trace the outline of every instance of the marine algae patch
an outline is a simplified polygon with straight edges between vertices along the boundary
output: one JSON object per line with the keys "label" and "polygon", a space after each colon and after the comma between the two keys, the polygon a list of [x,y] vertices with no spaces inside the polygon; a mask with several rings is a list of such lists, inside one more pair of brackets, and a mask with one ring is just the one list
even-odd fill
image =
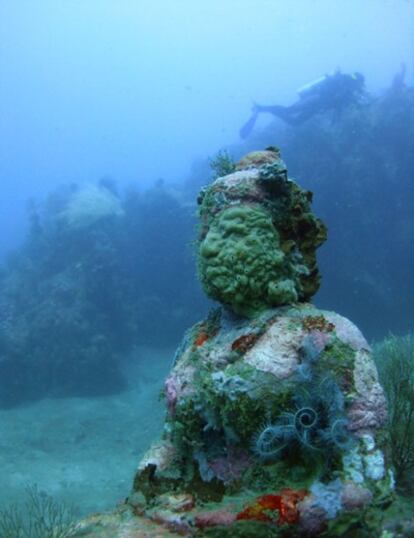
{"label": "marine algae patch", "polygon": [[206,236],[200,245],[199,256],[199,273],[206,293],[212,298],[223,303],[230,304],[237,313],[250,317],[267,306],[296,302],[298,297],[293,279],[294,269],[286,256],[281,249],[279,234],[273,225],[270,214],[264,210],[257,207],[245,206],[236,206],[224,210],[214,219]]}

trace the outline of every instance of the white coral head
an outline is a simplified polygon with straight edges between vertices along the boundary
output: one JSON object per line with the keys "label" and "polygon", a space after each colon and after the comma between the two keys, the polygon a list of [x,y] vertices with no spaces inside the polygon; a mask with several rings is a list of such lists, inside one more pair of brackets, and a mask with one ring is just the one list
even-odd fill
{"label": "white coral head", "polygon": [[115,216],[121,216],[125,213],[122,208],[120,200],[107,189],[103,187],[99,187],[92,185],[87,185],[72,195],[65,210],[61,212],[60,217],[70,229],[80,229],[85,228],[104,218]]}

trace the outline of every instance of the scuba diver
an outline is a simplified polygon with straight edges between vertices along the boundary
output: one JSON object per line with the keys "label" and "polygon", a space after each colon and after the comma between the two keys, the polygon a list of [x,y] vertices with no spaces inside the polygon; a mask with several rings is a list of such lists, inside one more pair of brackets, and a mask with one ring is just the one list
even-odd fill
{"label": "scuba diver", "polygon": [[359,102],[361,98],[365,95],[363,75],[357,72],[352,74],[344,74],[337,70],[335,73],[325,75],[312,82],[307,84],[298,90],[299,100],[290,106],[272,105],[264,105],[254,104],[251,117],[249,119],[240,130],[240,138],[245,139],[252,131],[259,114],[263,112],[270,113],[291,125],[299,125],[319,113],[331,110],[338,114],[346,107],[351,104]]}

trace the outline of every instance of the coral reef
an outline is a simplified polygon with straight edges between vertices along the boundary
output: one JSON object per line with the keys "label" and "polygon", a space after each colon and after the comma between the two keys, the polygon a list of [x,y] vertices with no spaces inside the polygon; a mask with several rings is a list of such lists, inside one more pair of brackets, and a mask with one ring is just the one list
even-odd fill
{"label": "coral reef", "polygon": [[[32,227],[25,243],[0,270],[0,406],[11,406],[44,397],[79,396],[93,396],[117,392],[125,387],[121,361],[133,354],[136,347],[156,341],[160,346],[173,346],[180,331],[195,321],[189,305],[200,310],[205,299],[195,297],[196,284],[189,246],[194,221],[191,210],[183,208],[173,196],[160,186],[142,194],[131,190],[121,197],[101,186],[69,187],[53,192],[42,206],[32,208]],[[185,280],[179,287],[171,286],[181,278]]]}

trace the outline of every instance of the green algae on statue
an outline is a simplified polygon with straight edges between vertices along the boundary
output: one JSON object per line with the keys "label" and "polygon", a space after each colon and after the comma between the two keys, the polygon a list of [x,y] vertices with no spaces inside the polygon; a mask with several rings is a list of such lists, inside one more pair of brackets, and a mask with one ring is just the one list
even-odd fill
{"label": "green algae on statue", "polygon": [[189,537],[316,537],[349,536],[361,537],[381,536],[382,508],[392,501],[393,477],[388,462],[384,430],[386,403],[369,346],[357,327],[338,313],[320,310],[308,302],[319,287],[320,279],[315,252],[326,236],[325,226],[311,212],[311,194],[287,178],[287,170],[277,150],[250,153],[236,165],[236,171],[216,180],[199,195],[200,216],[198,269],[207,295],[223,304],[186,332],[165,383],[166,417],[161,439],[155,441],[141,460],[134,479],[133,490],[124,509],[137,538],[148,536],[135,528],[154,522],[159,523],[158,536],[182,535]]}
{"label": "green algae on statue", "polygon": [[322,222],[312,214],[310,205],[313,194],[303,190],[293,181],[287,178],[286,168],[277,151],[272,149],[262,152],[253,152],[240,161],[235,172],[217,179],[201,192],[199,199],[199,213],[201,221],[199,236],[198,267],[200,279],[207,295],[233,309],[236,313],[251,318],[267,308],[309,300],[319,287],[320,276],[316,263],[315,249],[326,239],[326,229]]}
{"label": "green algae on statue", "polygon": [[[326,237],[326,227],[311,212],[311,195],[287,177],[286,167],[276,150],[250,153],[236,165],[236,171],[217,179],[203,190],[199,198],[199,275],[206,293],[223,305],[187,332],[176,354],[173,366],[165,384],[167,411],[163,438],[154,444],[141,461],[134,482],[134,495],[144,495],[146,501],[162,512],[165,524],[175,517],[165,507],[165,494],[173,505],[182,496],[191,496],[195,505],[181,518],[196,530],[194,536],[262,536],[330,536],[354,527],[369,537],[380,529],[381,506],[391,501],[393,479],[385,457],[383,427],[386,417],[386,404],[368,344],[358,329],[348,320],[333,312],[322,311],[307,302],[318,289],[320,277],[316,262],[316,250]],[[202,505],[210,502],[208,511]]]}

